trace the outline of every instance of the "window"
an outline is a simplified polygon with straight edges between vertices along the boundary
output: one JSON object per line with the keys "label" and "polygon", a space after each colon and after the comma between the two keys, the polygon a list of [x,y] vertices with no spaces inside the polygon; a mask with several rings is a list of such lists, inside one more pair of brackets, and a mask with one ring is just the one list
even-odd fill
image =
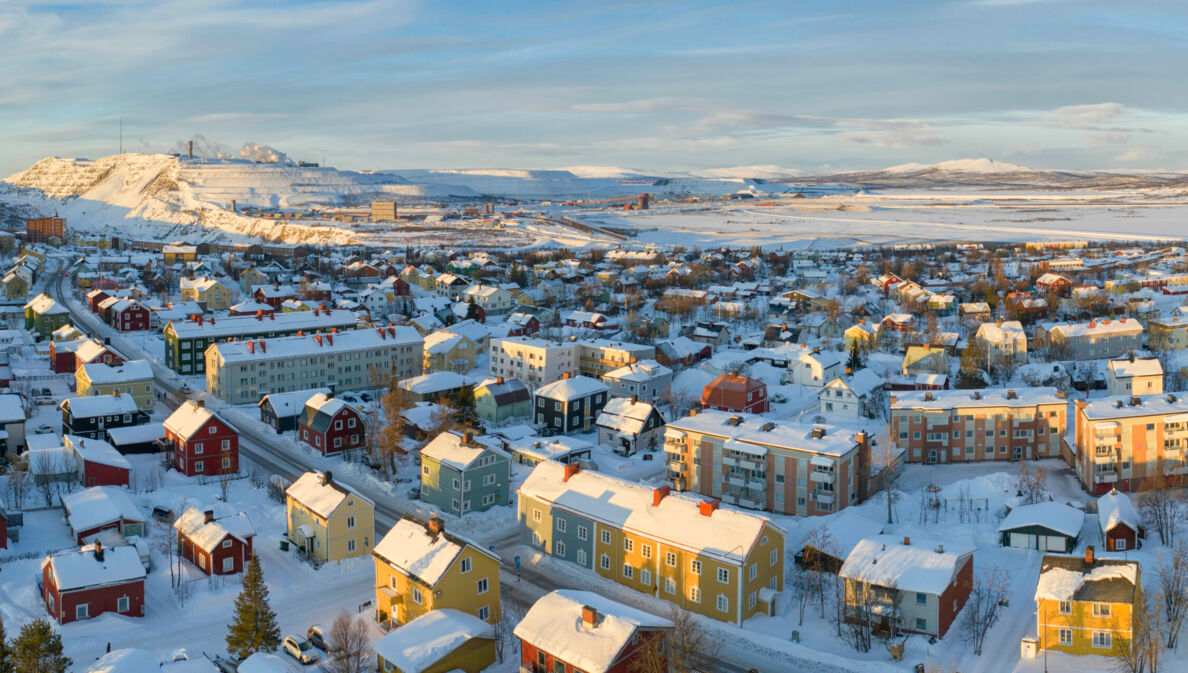
{"label": "window", "polygon": [[611,544],[611,532],[608,530],[601,530],[601,540],[603,544]]}
{"label": "window", "polygon": [[671,567],[675,567],[677,562],[677,558],[675,553],[670,551],[665,553],[665,561],[667,566]]}
{"label": "window", "polygon": [[694,586],[690,588],[689,596],[689,600],[694,603],[701,603],[701,592],[699,587]]}
{"label": "window", "polygon": [[690,573],[696,575],[701,575],[701,560],[692,560],[690,567]]}
{"label": "window", "polygon": [[634,575],[634,568],[628,564],[624,564],[622,570],[622,576],[629,579],[633,579]]}
{"label": "window", "polygon": [[412,598],[414,602],[418,605],[422,605],[422,594],[420,589],[414,587],[412,590]]}
{"label": "window", "polygon": [[213,425],[212,425],[208,427],[208,434],[215,434],[217,431],[217,427]]}
{"label": "window", "polygon": [[76,619],[87,619],[89,616],[89,604],[84,603],[76,605]]}
{"label": "window", "polygon": [[430,468],[426,465],[422,467],[422,474],[425,475],[429,475],[430,471]]}
{"label": "window", "polygon": [[559,532],[565,532],[567,524],[565,519],[559,518],[556,521],[556,527]]}
{"label": "window", "polygon": [[1092,638],[1093,647],[1104,649],[1112,649],[1112,638],[1110,632],[1094,631]]}
{"label": "window", "polygon": [[223,559],[223,563],[222,572],[227,573],[233,572],[235,563],[235,559],[232,557],[228,557]]}
{"label": "window", "polygon": [[600,558],[600,567],[604,570],[610,570],[610,559],[609,555],[603,553]]}
{"label": "window", "polygon": [[719,594],[717,597],[716,606],[719,611],[723,612],[727,612],[729,609],[729,602],[727,596],[724,594]]}
{"label": "window", "polygon": [[555,659],[554,664],[553,673],[567,673],[566,664],[559,660]]}
{"label": "window", "polygon": [[587,562],[587,554],[585,550],[579,549],[576,554],[576,562],[580,565],[585,566]]}
{"label": "window", "polygon": [[117,599],[117,612],[123,613],[129,611],[130,607],[130,601],[128,596],[122,596]]}
{"label": "window", "polygon": [[644,544],[641,547],[641,551],[643,558],[648,559],[652,558],[652,549],[650,545]]}
{"label": "window", "polygon": [[557,555],[564,556],[566,552],[566,546],[564,542],[556,541],[554,547],[554,554]]}
{"label": "window", "polygon": [[232,540],[228,538],[224,540],[220,545],[224,548],[230,548],[232,545]]}
{"label": "window", "polygon": [[477,615],[481,620],[486,621],[490,618],[490,611],[489,606],[485,605],[477,610]]}
{"label": "window", "polygon": [[919,631],[927,631],[927,620],[924,618],[916,618],[915,622],[916,630]]}
{"label": "window", "polygon": [[221,462],[222,469],[230,469],[231,465],[231,461],[230,457],[224,457]]}
{"label": "window", "polygon": [[541,511],[538,509],[534,509],[532,513],[532,517],[534,522],[540,522],[542,519]]}
{"label": "window", "polygon": [[194,444],[194,453],[197,454],[202,454],[203,452],[203,443],[199,442]]}
{"label": "window", "polygon": [[923,592],[916,592],[916,605],[927,605],[927,594]]}
{"label": "window", "polygon": [[777,551],[773,549],[769,553],[769,565],[774,566],[776,565],[778,560]]}
{"label": "window", "polygon": [[729,583],[730,579],[730,573],[729,569],[725,568],[718,568],[717,573],[717,578],[720,583]]}
{"label": "window", "polygon": [[1093,606],[1093,615],[1096,617],[1111,617],[1111,608],[1110,604],[1100,603],[1095,603]]}
{"label": "window", "polygon": [[1118,538],[1115,542],[1114,546],[1116,551],[1125,551],[1127,548],[1127,542],[1125,538]]}
{"label": "window", "polygon": [[579,525],[577,528],[577,539],[585,542],[588,538],[588,530],[586,526]]}
{"label": "window", "polygon": [[1071,614],[1071,603],[1068,601],[1061,601],[1058,606],[1059,614],[1066,615]]}
{"label": "window", "polygon": [[624,538],[624,551],[629,552],[633,552],[634,545],[634,541],[629,538]]}
{"label": "window", "polygon": [[487,592],[489,588],[488,578],[482,578],[477,581],[477,594],[483,594]]}
{"label": "window", "polygon": [[230,450],[231,446],[229,445],[231,444],[230,440],[222,440],[221,443],[221,449],[224,451]]}
{"label": "window", "polygon": [[193,464],[194,466],[194,472],[204,472],[204,461],[197,461]]}
{"label": "window", "polygon": [[460,573],[464,574],[470,572],[472,565],[472,560],[469,558],[463,558],[460,563]]}
{"label": "window", "polygon": [[641,583],[651,588],[652,583],[652,579],[650,570],[645,569],[641,569],[640,580]]}
{"label": "window", "polygon": [[347,529],[352,529],[356,526],[356,521],[354,516],[349,516],[346,521],[346,525]]}
{"label": "window", "polygon": [[751,592],[748,596],[748,609],[755,609],[757,602],[757,597],[755,592]]}
{"label": "window", "polygon": [[352,553],[356,551],[356,542],[353,538],[347,541],[347,549],[348,553]]}
{"label": "window", "polygon": [[1073,638],[1071,629],[1059,629],[1058,636],[1059,644],[1063,646],[1071,646]]}
{"label": "window", "polygon": [[665,593],[671,594],[675,594],[676,588],[675,580],[671,577],[667,577],[664,581],[664,587]]}

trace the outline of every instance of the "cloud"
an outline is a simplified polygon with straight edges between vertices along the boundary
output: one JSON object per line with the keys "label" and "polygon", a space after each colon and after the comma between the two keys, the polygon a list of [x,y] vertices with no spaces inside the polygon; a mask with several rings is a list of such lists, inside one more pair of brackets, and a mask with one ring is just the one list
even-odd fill
{"label": "cloud", "polygon": [[1063,106],[1051,111],[1050,115],[1057,120],[1079,125],[1088,124],[1098,124],[1124,116],[1128,111],[1127,107],[1121,103],[1111,102]]}
{"label": "cloud", "polygon": [[1130,163],[1140,163],[1138,162],[1148,163],[1160,155],[1158,149],[1154,147],[1146,145],[1142,145],[1133,147],[1115,157],[1116,161]]}
{"label": "cloud", "polygon": [[616,102],[575,104],[571,106],[573,110],[584,112],[635,114],[650,112],[678,110],[690,110],[702,108],[712,105],[711,101],[701,98],[677,97],[659,97]]}
{"label": "cloud", "polygon": [[238,112],[222,112],[190,117],[182,120],[181,123],[188,124],[222,123],[229,122],[253,122],[270,120],[283,118],[288,115],[281,113],[260,113]]}
{"label": "cloud", "polygon": [[941,146],[947,144],[945,140],[937,136],[928,128],[902,128],[898,129],[864,130],[842,132],[837,136],[842,140],[847,142],[884,148],[905,148],[925,146]]}

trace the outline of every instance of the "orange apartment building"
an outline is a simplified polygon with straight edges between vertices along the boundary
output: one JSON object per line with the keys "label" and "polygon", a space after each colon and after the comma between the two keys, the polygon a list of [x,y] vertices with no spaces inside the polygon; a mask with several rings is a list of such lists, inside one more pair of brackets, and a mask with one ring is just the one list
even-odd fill
{"label": "orange apartment building", "polygon": [[1067,428],[1067,402],[1063,394],[1050,386],[1022,389],[946,390],[905,393],[890,397],[891,421],[891,441],[904,450],[906,462],[942,463],[998,460],[1002,461],[1061,457],[1061,436]]}
{"label": "orange apartment building", "polygon": [[52,217],[27,219],[26,242],[31,243],[48,241],[52,237],[57,237],[61,240],[65,240],[65,220],[56,216]]}
{"label": "orange apartment building", "polygon": [[1070,449],[1075,470],[1084,487],[1091,493],[1102,494],[1114,488],[1125,493],[1150,489],[1157,474],[1174,484],[1184,484],[1187,471],[1184,454],[1188,445],[1188,399],[1179,399],[1175,394],[1138,396],[1113,396],[1091,401],[1078,400],[1075,405],[1075,446]]}

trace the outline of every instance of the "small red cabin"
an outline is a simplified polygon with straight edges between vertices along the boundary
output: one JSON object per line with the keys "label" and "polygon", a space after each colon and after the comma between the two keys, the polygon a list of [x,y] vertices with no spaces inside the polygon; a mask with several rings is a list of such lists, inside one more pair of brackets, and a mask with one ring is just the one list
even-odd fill
{"label": "small red cabin", "polygon": [[363,421],[358,411],[345,402],[326,393],[317,393],[306,402],[299,423],[299,436],[301,440],[325,455],[361,447],[363,443],[365,430]]}
{"label": "small red cabin", "polygon": [[213,510],[201,511],[191,506],[174,524],[181,556],[192,563],[206,574],[224,575],[235,574],[244,571],[253,553],[254,528],[245,513],[215,519]]}
{"label": "small red cabin", "polygon": [[766,384],[757,379],[736,374],[725,373],[719,376],[703,388],[701,403],[704,408],[747,413],[763,413],[769,411],[769,403]]}
{"label": "small red cabin", "polygon": [[132,617],[145,616],[144,583],[146,572],[136,548],[131,544],[107,549],[95,543],[76,551],[62,552],[45,558],[41,564],[43,599],[50,615],[60,624],[96,617],[107,612],[113,612]]}
{"label": "small red cabin", "polygon": [[176,409],[164,422],[165,440],[171,447],[173,467],[187,476],[231,474],[238,472],[238,435],[235,430],[206,408],[203,401],[190,400]]}

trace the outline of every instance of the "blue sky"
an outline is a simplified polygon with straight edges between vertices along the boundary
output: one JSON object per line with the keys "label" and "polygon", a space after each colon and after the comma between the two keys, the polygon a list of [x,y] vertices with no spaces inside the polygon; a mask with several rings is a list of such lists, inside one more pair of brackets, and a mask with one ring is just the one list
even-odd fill
{"label": "blue sky", "polygon": [[1041,168],[1188,169],[1188,85],[1179,66],[1188,61],[1188,2],[1045,0],[666,2],[604,0],[591,2],[361,0],[232,2],[228,0],[88,0],[54,3],[0,0],[0,175],[22,169],[45,155],[98,157],[117,151],[119,118],[123,116],[126,149],[167,152],[193,136],[235,152],[246,142],[269,144],[294,157],[348,168],[617,166],[671,171],[771,164],[814,173],[981,156]]}

